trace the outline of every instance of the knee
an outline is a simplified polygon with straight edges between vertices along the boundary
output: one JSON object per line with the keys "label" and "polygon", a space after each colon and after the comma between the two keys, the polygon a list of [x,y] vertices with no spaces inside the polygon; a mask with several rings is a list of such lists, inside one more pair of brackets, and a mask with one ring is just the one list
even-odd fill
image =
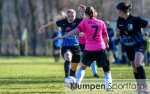
{"label": "knee", "polygon": [[72,53],[68,51],[68,53],[67,51],[64,55],[64,59],[70,61],[72,60]]}

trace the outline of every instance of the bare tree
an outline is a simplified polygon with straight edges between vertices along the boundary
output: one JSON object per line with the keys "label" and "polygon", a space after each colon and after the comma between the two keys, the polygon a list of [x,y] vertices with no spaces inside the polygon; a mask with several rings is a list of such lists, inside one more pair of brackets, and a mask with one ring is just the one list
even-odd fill
{"label": "bare tree", "polygon": [[2,35],[2,0],[0,0],[0,56],[1,54],[1,47]]}
{"label": "bare tree", "polygon": [[34,14],[35,12],[35,5],[34,7],[33,2],[37,1],[35,0],[28,0],[30,12],[31,14],[31,26],[32,24],[31,29],[31,30],[30,34],[31,32],[33,37],[31,39],[32,43],[31,41],[32,45],[32,51],[33,51],[32,55],[36,55],[36,43],[37,45],[36,36],[36,28],[35,30],[36,24],[35,23],[36,19]]}
{"label": "bare tree", "polygon": [[20,44],[20,55],[23,56],[24,54],[23,46],[21,40],[22,33],[21,30],[21,23],[19,13],[19,9],[18,11],[19,7],[18,4],[19,6],[18,1],[19,0],[14,0],[15,8],[15,12],[17,19],[18,24],[17,28],[18,32],[18,37],[20,41],[19,46]]}

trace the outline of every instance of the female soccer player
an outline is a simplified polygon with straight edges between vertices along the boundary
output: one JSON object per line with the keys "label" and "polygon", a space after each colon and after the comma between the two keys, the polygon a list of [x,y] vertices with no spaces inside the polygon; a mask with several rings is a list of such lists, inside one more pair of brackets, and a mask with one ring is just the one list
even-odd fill
{"label": "female soccer player", "polygon": [[[66,38],[63,39],[62,47],[61,50],[62,56],[63,56],[65,60],[64,67],[65,73],[65,77],[68,77],[70,73],[70,76],[75,76],[76,69],[78,65],[78,64],[80,61],[80,56],[81,58],[80,53],[81,53],[78,40],[77,35],[74,35],[74,36]],[[76,27],[78,26],[78,24],[83,20],[81,19],[77,19],[76,16],[76,11],[72,9],[69,9],[66,13],[66,18],[61,20],[49,22],[49,23],[41,27],[39,30],[40,33],[43,32],[46,27],[49,27],[54,25],[60,27],[61,27],[62,33],[62,35],[66,34]],[[71,65],[71,70],[70,67],[70,63]],[[70,72],[69,74],[69,70],[70,68]]]}
{"label": "female soccer player", "polygon": [[80,85],[81,81],[83,78],[85,73],[85,69],[89,66],[91,65],[92,61],[96,60],[97,66],[99,67],[103,67],[103,69],[105,73],[105,79],[104,79],[106,91],[107,89],[108,91],[112,90],[111,88],[112,79],[111,77],[110,66],[107,55],[106,49],[109,45],[108,44],[108,36],[106,26],[104,22],[95,18],[96,16],[96,12],[94,8],[92,7],[87,7],[85,11],[86,17],[75,29],[71,31],[67,34],[62,36],[63,37],[58,37],[54,39],[64,38],[75,35],[76,34],[82,32],[84,32],[86,40],[85,47],[85,49],[83,53],[82,65],[78,71],[76,79],[77,79],[77,84]]}
{"label": "female soccer player", "polygon": [[[131,9],[131,4],[128,4],[124,2],[120,2],[116,7],[118,11],[118,15],[119,17],[117,21],[117,28],[116,32],[118,37],[120,36],[122,42],[125,46],[126,49],[125,50],[130,61],[133,67],[133,71],[135,79],[137,80],[137,84],[139,85],[143,85],[143,92],[147,94],[149,94],[149,93],[146,81],[146,76],[145,71],[142,65],[142,63],[144,56],[144,52],[146,48],[146,42],[141,31],[141,27],[142,28],[150,27],[150,24],[145,20],[139,17],[131,15],[130,13]],[[142,92],[142,90],[139,86],[137,92],[139,94],[143,93]]]}
{"label": "female soccer player", "polygon": [[[84,32],[80,32],[78,37],[79,43],[80,49],[81,47],[81,52],[83,52],[85,47],[85,43],[86,39],[85,41],[85,36]],[[83,20],[85,16],[85,12],[86,6],[84,5],[80,5],[78,8],[78,10],[79,18],[83,18]],[[96,64],[97,63],[93,62],[90,67],[91,67],[93,75],[93,77],[97,77],[96,78],[100,76],[97,74],[97,69]]]}

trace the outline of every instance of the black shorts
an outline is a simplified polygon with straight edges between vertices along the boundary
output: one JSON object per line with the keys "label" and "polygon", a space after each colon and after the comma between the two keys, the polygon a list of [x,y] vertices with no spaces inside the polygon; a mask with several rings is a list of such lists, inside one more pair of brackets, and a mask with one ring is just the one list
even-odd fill
{"label": "black shorts", "polygon": [[[85,65],[90,66],[92,62],[92,61],[96,61],[98,67],[104,67],[102,68],[106,67],[109,67],[110,65],[108,58],[108,54],[106,50],[92,51],[90,51],[84,50],[83,54],[82,63]],[[109,68],[108,71],[110,70]]]}
{"label": "black shorts", "polygon": [[68,51],[70,51],[72,54],[72,62],[75,63],[79,63],[81,59],[81,50],[79,46],[80,45],[76,46],[63,46],[61,50],[62,57],[64,57],[64,54]]}
{"label": "black shorts", "polygon": [[81,51],[82,53],[84,51],[85,45],[86,44],[79,44]]}
{"label": "black shorts", "polygon": [[136,52],[140,52],[143,53],[143,56],[147,47],[147,43],[146,42],[142,42],[142,43],[137,44],[133,46],[125,46],[125,50],[128,57],[130,61],[134,61],[135,55]]}

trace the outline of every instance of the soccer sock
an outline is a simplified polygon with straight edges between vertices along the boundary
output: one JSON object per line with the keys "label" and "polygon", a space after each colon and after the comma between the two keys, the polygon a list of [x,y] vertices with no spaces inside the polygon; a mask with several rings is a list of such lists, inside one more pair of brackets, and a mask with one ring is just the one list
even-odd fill
{"label": "soccer sock", "polygon": [[70,70],[70,76],[74,76],[75,78],[75,75],[76,71],[73,71],[71,68]]}
{"label": "soccer sock", "polygon": [[97,74],[97,70],[96,63],[94,61],[91,65],[92,72],[93,74]]}
{"label": "soccer sock", "polygon": [[104,80],[105,88],[106,89],[111,89],[112,87],[112,79],[111,72],[105,72]]}
{"label": "soccer sock", "polygon": [[64,64],[65,77],[65,78],[69,76],[69,72],[70,66],[71,61],[67,61],[67,59]]}
{"label": "soccer sock", "polygon": [[80,67],[77,73],[76,78],[77,81],[76,81],[79,86],[83,78],[85,73],[85,69],[81,67]]}
{"label": "soccer sock", "polygon": [[136,80],[137,84],[140,84],[139,78],[140,80],[139,74],[137,72],[133,72],[134,76],[134,77]]}
{"label": "soccer sock", "polygon": [[147,87],[146,80],[146,76],[145,71],[143,67],[144,66],[140,66],[136,68],[139,76],[140,82],[141,83],[143,87]]}

